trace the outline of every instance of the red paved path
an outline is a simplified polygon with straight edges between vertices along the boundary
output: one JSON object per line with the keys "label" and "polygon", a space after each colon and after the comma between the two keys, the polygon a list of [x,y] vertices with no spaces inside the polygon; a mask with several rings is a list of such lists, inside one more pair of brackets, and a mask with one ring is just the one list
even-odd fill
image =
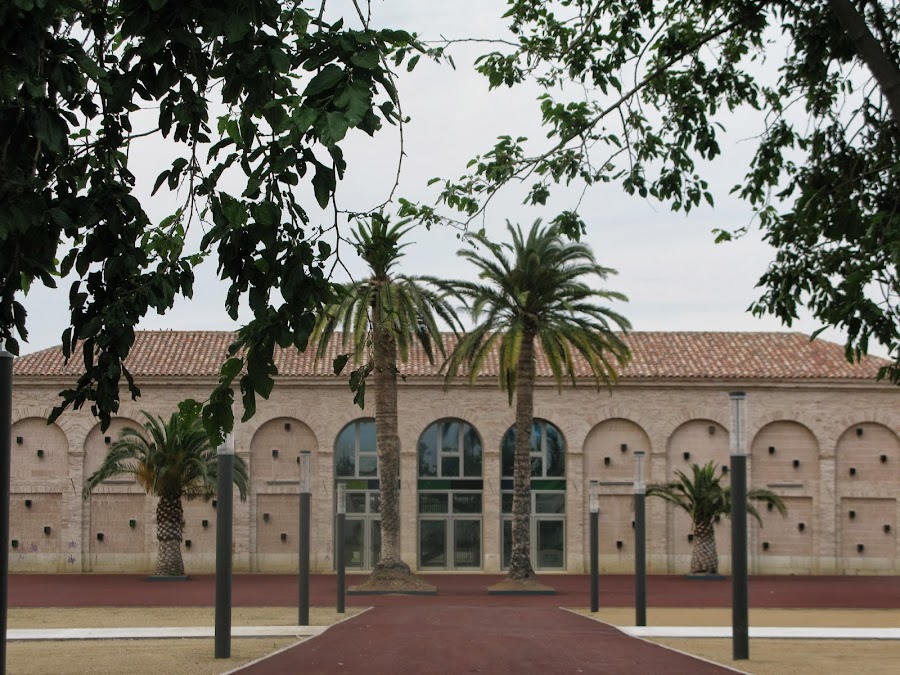
{"label": "red paved path", "polygon": [[[542,575],[541,580],[557,589],[557,595],[520,597],[488,596],[485,588],[503,577],[488,575],[428,575],[440,591],[437,597],[393,596],[348,597],[347,606],[374,606],[373,610],[335,626],[322,635],[239,672],[249,675],[276,673],[526,673],[692,674],[725,673],[729,670],[627,636],[613,628],[557,608],[589,605],[589,577],[569,575]],[[149,582],[137,575],[11,575],[9,582],[9,606],[210,606],[214,604],[214,577],[200,576],[185,582]],[[749,586],[751,607],[900,608],[900,577],[779,577],[752,577]],[[671,576],[653,576],[648,579],[648,602],[651,607],[730,606],[730,581],[700,581]],[[289,575],[235,575],[232,598],[234,606],[297,606],[297,578]],[[633,606],[633,577],[605,576],[600,578],[600,606]],[[331,606],[335,599],[335,577],[317,575],[311,579],[311,605]],[[348,586],[358,581],[348,576]]]}
{"label": "red paved path", "polygon": [[[140,575],[13,575],[9,579],[9,607],[69,606],[213,606],[215,599],[213,575],[197,576],[186,582],[148,582]],[[749,579],[750,607],[900,608],[900,576],[755,576]],[[652,607],[730,607],[731,589],[730,580],[705,581],[690,580],[680,576],[649,576],[648,581],[648,604]],[[292,575],[234,575],[232,603],[236,606],[289,606],[297,604],[297,577]],[[471,604],[472,598],[486,598],[485,589],[504,577],[495,575],[462,575],[423,575],[438,587],[441,604]],[[519,598],[526,606],[589,606],[589,577],[582,575],[541,575],[541,579],[558,590],[555,596]],[[633,576],[600,576],[600,605],[610,607],[633,607]],[[332,575],[316,575],[311,578],[311,605],[325,606],[334,604],[336,578]],[[348,606],[419,604],[435,604],[435,598],[365,596],[347,598]],[[347,586],[357,583],[364,577],[347,576]]]}

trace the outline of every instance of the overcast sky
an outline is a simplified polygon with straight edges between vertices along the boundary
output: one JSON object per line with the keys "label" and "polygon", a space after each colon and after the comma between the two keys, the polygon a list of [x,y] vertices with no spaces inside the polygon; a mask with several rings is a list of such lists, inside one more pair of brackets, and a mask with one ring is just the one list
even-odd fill
{"label": "overcast sky", "polygon": [[[714,244],[713,228],[732,229],[750,224],[752,213],[747,205],[728,197],[728,191],[744,173],[755,144],[732,133],[723,144],[723,156],[709,173],[717,208],[705,208],[687,215],[670,213],[664,206],[626,195],[617,184],[592,187],[579,209],[588,225],[587,239],[600,263],[619,270],[606,287],[625,293],[631,301],[615,308],[627,316],[637,331],[739,331],[797,330],[809,334],[820,326],[807,316],[788,329],[773,317],[755,318],[745,310],[760,293],[754,286],[774,254],[754,231],[736,243]],[[430,177],[459,177],[471,157],[490,148],[498,134],[542,138],[535,89],[488,91],[486,80],[472,71],[471,60],[486,47],[469,44],[455,49],[456,70],[422,61],[412,74],[401,73],[398,84],[404,113],[412,118],[405,131],[405,158],[399,196],[430,202],[437,192],[425,186]],[[371,7],[378,24],[414,29],[424,38],[503,35],[504,2],[497,0],[456,0],[450,4],[407,0],[375,1]],[[338,201],[341,208],[363,211],[381,202],[391,188],[398,151],[398,135],[393,130],[379,132],[374,139],[358,132],[344,145],[349,167],[345,181],[339,186]],[[216,278],[214,262],[207,262],[198,272],[194,301],[181,300],[166,316],[150,316],[140,323],[140,329],[229,330],[237,327],[223,310],[224,287]],[[403,263],[403,271],[455,278],[469,276],[465,263],[453,254],[461,245],[454,230],[423,231],[414,236]],[[57,291],[36,287],[25,300],[31,337],[23,353],[56,345],[67,322],[68,281],[63,281]],[[483,224],[495,240],[504,237],[506,219],[527,226],[537,218],[552,218],[560,209],[573,207],[579,194],[561,189],[546,209],[521,206],[521,193],[510,189],[493,202]],[[137,145],[131,150],[144,195],[172,155],[155,139]],[[162,218],[172,211],[174,200],[161,192],[145,204],[152,217]],[[329,218],[310,201],[308,209],[316,222],[327,223]],[[344,258],[354,275],[363,270],[345,249]],[[842,335],[829,330],[822,336],[841,343]],[[732,127],[744,130],[744,120],[736,118]]]}

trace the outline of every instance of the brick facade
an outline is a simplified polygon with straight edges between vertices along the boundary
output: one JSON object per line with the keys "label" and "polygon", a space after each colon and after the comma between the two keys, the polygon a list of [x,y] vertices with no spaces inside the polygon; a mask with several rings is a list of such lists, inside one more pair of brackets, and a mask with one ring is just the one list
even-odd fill
{"label": "brick facade", "polygon": [[[900,521],[900,391],[869,379],[785,380],[738,378],[683,380],[647,377],[623,381],[610,393],[585,384],[558,390],[550,378],[538,378],[534,415],[559,427],[566,443],[564,569],[575,574],[588,570],[588,481],[601,482],[600,562],[603,573],[627,573],[633,571],[632,487],[635,449],[647,451],[646,481],[663,482],[691,463],[729,463],[729,391],[746,390],[750,483],[782,494],[789,509],[787,517],[762,510],[764,527],[752,526],[749,541],[751,573],[900,574],[896,531]],[[207,376],[153,376],[139,379],[143,397],[136,404],[125,400],[111,428],[103,433],[88,412],[66,412],[54,426],[44,423],[60,390],[72,382],[59,374],[17,374],[14,384],[10,567],[15,572],[151,572],[156,554],[155,502],[128,479],[104,484],[85,500],[80,495],[85,476],[96,468],[108,442],[125,425],[140,426],[142,410],[167,417],[184,398],[205,399],[215,382]],[[343,378],[281,377],[269,401],[260,401],[255,417],[235,429],[236,452],[249,464],[252,485],[247,502],[234,498],[234,571],[285,572],[297,569],[298,483],[297,455],[308,450],[312,457],[312,571],[334,570],[334,442],[346,424],[375,412],[358,410]],[[481,571],[498,572],[501,566],[501,438],[514,422],[514,411],[493,381],[480,381],[471,386],[461,381],[446,391],[439,377],[423,375],[399,383],[399,416],[403,558],[415,567],[418,559],[418,445],[423,431],[436,421],[449,418],[467,421],[477,432],[483,448],[483,504],[481,516]],[[691,551],[689,520],[659,499],[647,499],[648,572],[686,573]],[[211,572],[214,568],[216,510],[213,502],[185,502],[185,564],[189,573]],[[726,518],[716,526],[722,572],[729,571],[730,528]]]}

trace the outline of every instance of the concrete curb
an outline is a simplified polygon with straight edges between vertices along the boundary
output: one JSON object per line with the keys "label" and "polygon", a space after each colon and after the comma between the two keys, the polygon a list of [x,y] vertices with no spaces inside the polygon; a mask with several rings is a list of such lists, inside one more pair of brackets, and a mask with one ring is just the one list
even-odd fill
{"label": "concrete curb", "polygon": [[[864,628],[826,627],[751,627],[749,629],[749,637],[757,639],[785,639],[900,640],[900,628],[880,628],[874,627]],[[621,631],[634,637],[651,638],[732,638],[732,627],[686,626],[652,626],[646,627],[618,626]]]}
{"label": "concrete curb", "polygon": [[[108,640],[115,639],[169,639],[192,638],[212,638],[216,634],[213,626],[195,627],[175,627],[144,627],[96,628],[8,629],[7,640],[12,641]],[[323,632],[328,627],[322,626],[232,626],[232,638],[253,637],[313,637]]]}

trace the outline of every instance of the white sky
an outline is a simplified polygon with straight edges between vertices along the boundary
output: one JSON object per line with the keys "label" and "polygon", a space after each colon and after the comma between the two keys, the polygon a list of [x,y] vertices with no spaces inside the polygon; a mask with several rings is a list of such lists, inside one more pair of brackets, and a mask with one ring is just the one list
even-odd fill
{"label": "white sky", "polygon": [[[744,173],[755,144],[732,135],[723,144],[723,156],[707,174],[716,198],[716,209],[703,208],[688,215],[670,213],[665,206],[626,195],[617,184],[592,187],[579,210],[588,225],[587,241],[593,248],[600,263],[619,270],[606,287],[625,293],[631,301],[615,308],[631,320],[635,331],[738,331],[794,330],[811,334],[820,324],[806,317],[787,330],[775,317],[755,318],[745,310],[760,293],[753,287],[774,255],[755,232],[736,242],[716,245],[713,228],[733,229],[751,223],[751,211],[746,204],[728,197],[728,191]],[[489,149],[499,134],[542,139],[535,89],[488,90],[486,80],[471,70],[471,59],[488,48],[469,44],[454,50],[457,70],[422,61],[413,73],[401,72],[398,84],[404,113],[413,119],[405,130],[406,157],[398,196],[431,203],[437,191],[425,186],[430,177],[459,177],[470,158]],[[376,23],[415,30],[423,38],[502,35],[503,0],[456,0],[450,4],[409,0],[375,1],[372,8]],[[353,131],[344,146],[349,167],[345,181],[339,185],[339,207],[362,211],[383,201],[391,186],[398,152],[397,132],[389,128],[372,137]],[[180,300],[166,316],[147,316],[139,326],[144,329],[229,330],[237,328],[224,311],[225,286],[216,278],[214,261],[198,269],[194,301]],[[403,263],[403,271],[452,278],[468,276],[466,265],[453,254],[461,245],[454,230],[423,230],[415,235]],[[58,291],[35,287],[25,300],[31,336],[22,353],[54,346],[67,324],[67,298],[70,281],[63,280]],[[559,188],[547,209],[522,206],[520,191],[508,190],[491,204],[484,223],[490,236],[503,238],[507,219],[527,227],[535,218],[552,218],[560,209],[573,207],[578,195]],[[156,139],[132,148],[139,183],[148,196],[156,175],[172,158]],[[174,198],[163,190],[145,204],[152,217],[160,218],[173,211]],[[316,224],[330,221],[310,197],[307,208]],[[362,270],[345,247],[343,256],[354,275]],[[842,334],[829,330],[822,337],[842,343]],[[735,119],[732,127],[745,131],[745,120]]]}

